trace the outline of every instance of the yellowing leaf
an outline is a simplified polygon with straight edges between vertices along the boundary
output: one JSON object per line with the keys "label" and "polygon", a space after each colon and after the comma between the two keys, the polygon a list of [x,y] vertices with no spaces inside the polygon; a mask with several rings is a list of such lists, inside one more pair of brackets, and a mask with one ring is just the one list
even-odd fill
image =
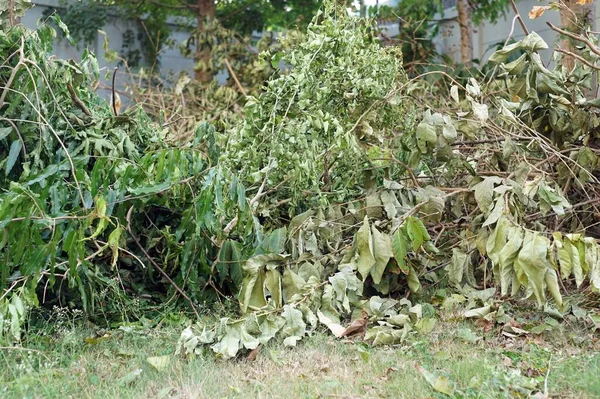
{"label": "yellowing leaf", "polygon": [[577,4],[579,5],[583,5],[590,4],[594,1],[592,0],[577,0]]}
{"label": "yellowing leaf", "polygon": [[[534,6],[530,12],[529,13],[529,17],[530,19],[534,19],[538,18],[543,15],[543,13],[551,8],[550,6]],[[578,4],[581,1],[583,0],[578,0]]]}
{"label": "yellowing leaf", "polygon": [[547,259],[547,253],[550,245],[550,241],[536,232],[527,232],[524,239],[523,246],[516,260],[528,278],[539,305],[541,307],[545,301],[545,284],[546,272],[549,268],[549,263]]}
{"label": "yellowing leaf", "polygon": [[437,376],[427,370],[421,366],[416,366],[418,370],[435,391],[445,394],[449,396],[452,396],[454,392],[454,385],[447,377],[443,376]]}
{"label": "yellowing leaf", "polygon": [[153,366],[157,371],[164,371],[170,363],[171,359],[171,355],[163,355],[165,356],[148,357],[146,360],[149,364]]}
{"label": "yellowing leaf", "polygon": [[389,235],[379,232],[373,225],[372,230],[373,246],[375,263],[371,269],[370,273],[375,284],[379,284],[389,261],[393,256],[392,245],[392,241]]}
{"label": "yellowing leaf", "polygon": [[356,234],[356,244],[358,256],[357,265],[358,272],[360,273],[364,281],[371,271],[371,269],[376,263],[373,253],[373,245],[369,223],[367,217],[365,217],[363,225]]}
{"label": "yellowing leaf", "polygon": [[332,320],[326,316],[320,311],[317,311],[317,315],[319,319],[320,322],[329,328],[335,337],[340,338],[344,335],[345,329],[344,327],[337,323]]}

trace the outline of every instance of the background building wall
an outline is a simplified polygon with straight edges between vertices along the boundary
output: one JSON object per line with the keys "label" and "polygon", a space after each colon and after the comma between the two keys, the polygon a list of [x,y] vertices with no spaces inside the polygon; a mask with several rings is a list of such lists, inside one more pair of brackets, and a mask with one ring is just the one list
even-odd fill
{"label": "background building wall", "polygon": [[[494,24],[486,22],[474,27],[474,58],[484,61],[493,53],[495,47],[505,41],[511,31],[514,15],[510,10],[508,15]],[[443,0],[446,9],[443,15],[438,15],[437,19],[440,24],[439,34],[435,42],[438,52],[449,55],[455,61],[460,61],[460,32],[457,21],[456,0]],[[532,7],[541,4],[536,0],[519,0],[517,6],[529,30],[537,32],[552,48],[555,44],[558,35],[546,25],[546,20],[560,26],[560,18],[558,12],[548,11],[540,18],[530,21],[528,14]],[[194,64],[192,60],[182,55],[177,47],[164,49],[161,54],[161,74],[166,75],[172,73],[177,74],[182,71],[192,72]],[[110,50],[120,51],[123,43],[123,34],[129,29],[138,29],[130,23],[113,14],[108,20],[106,26],[100,27],[110,38]],[[45,13],[52,8],[59,8],[59,0],[33,0],[34,7],[27,12],[21,22],[26,26],[34,29]],[[117,64],[107,62],[103,45],[105,39],[102,34],[98,33],[94,42],[88,46],[97,55],[100,65],[104,72],[111,71]],[[62,40],[55,44],[54,54],[60,58],[73,59],[79,59],[83,49],[69,44],[66,40]],[[188,36],[184,27],[172,20],[171,39],[178,44],[184,43]],[[395,6],[400,0],[365,0],[366,6],[380,5]],[[384,32],[388,37],[398,33],[398,24],[386,24]],[[518,40],[524,36],[520,26],[517,22],[512,35],[513,39]],[[226,71],[219,74],[218,79],[223,82],[227,79]],[[547,49],[543,55],[547,61],[550,56],[551,52]],[[596,15],[600,17],[600,2],[597,3],[598,11]],[[103,79],[104,85],[108,84],[107,80]]]}
{"label": "background building wall", "polygon": [[[107,61],[104,46],[106,36],[98,31],[93,42],[86,46],[96,54],[101,70],[101,84],[98,92],[106,98],[110,95],[111,87],[111,79],[109,75],[117,65],[116,61],[111,63]],[[123,34],[127,31],[132,29],[137,37],[139,30],[138,26],[115,15],[109,15],[106,25],[98,28],[106,33],[109,39],[109,49],[119,52],[123,45]],[[175,74],[185,71],[192,73],[194,64],[193,60],[182,55],[178,48],[166,48],[161,52],[160,61],[160,68],[162,75]],[[21,22],[24,26],[34,29],[43,22],[45,14],[56,8],[60,8],[59,0],[33,0],[34,7],[27,11]],[[73,46],[66,39],[55,41],[54,54],[59,58],[79,60],[84,49],[83,46]],[[189,36],[185,31],[184,27],[173,22],[171,28],[171,39],[177,44],[183,43]],[[116,88],[122,91],[125,87],[124,71],[118,70]]]}

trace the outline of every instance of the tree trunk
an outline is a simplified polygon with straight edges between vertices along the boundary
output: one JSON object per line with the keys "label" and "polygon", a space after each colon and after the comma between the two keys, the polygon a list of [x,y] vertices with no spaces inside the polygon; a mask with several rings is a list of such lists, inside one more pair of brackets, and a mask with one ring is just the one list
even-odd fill
{"label": "tree trunk", "polygon": [[471,16],[472,10],[468,0],[457,0],[456,4],[458,15],[458,22],[460,29],[461,53],[461,62],[467,67],[471,66],[473,58],[473,29]]}
{"label": "tree trunk", "polygon": [[[214,18],[216,9],[216,5],[214,0],[197,0],[196,8],[197,12],[197,31],[198,33],[196,43],[197,49],[196,51],[195,62],[204,64],[205,66],[209,64],[211,52],[211,49],[203,43],[200,42],[200,37],[203,37],[202,33],[205,28],[206,21]],[[209,83],[213,78],[214,74],[207,68],[195,70],[195,79],[203,83]]]}

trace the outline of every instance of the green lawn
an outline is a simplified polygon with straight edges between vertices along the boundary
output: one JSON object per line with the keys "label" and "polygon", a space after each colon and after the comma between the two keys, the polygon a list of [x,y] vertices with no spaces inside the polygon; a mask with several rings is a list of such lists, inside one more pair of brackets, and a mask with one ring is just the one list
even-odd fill
{"label": "green lawn", "polygon": [[[244,358],[231,361],[216,360],[209,352],[194,359],[183,359],[175,354],[180,328],[171,327],[123,329],[105,333],[103,338],[91,338],[94,330],[77,325],[61,329],[61,333],[50,336],[31,334],[25,348],[5,347],[0,348],[0,398],[287,398],[420,398],[443,397],[472,398],[511,398],[547,388],[550,398],[600,398],[600,354],[597,350],[597,336],[584,335],[576,346],[563,333],[548,339],[538,336],[510,339],[497,332],[483,333],[481,327],[464,323],[439,324],[428,337],[415,336],[403,346],[372,348],[361,342],[339,341],[321,333],[300,342],[297,348],[287,348],[277,343],[262,348],[255,362]],[[447,396],[434,390],[419,369],[432,373],[433,382],[453,389],[453,395]],[[158,356],[165,363],[156,368],[146,359]]]}

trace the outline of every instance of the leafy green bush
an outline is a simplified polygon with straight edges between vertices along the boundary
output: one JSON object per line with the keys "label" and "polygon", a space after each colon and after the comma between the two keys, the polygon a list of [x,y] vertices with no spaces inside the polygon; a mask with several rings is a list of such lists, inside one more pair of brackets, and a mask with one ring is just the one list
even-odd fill
{"label": "leafy green bush", "polygon": [[[0,87],[0,168],[2,172],[0,178],[0,333],[10,332],[17,340],[29,307],[42,303],[83,308],[89,315],[106,314],[110,320],[135,316],[141,302],[165,302],[171,294],[183,295],[191,306],[214,297],[218,291],[235,293],[241,281],[239,246],[225,240],[233,230],[252,241],[253,229],[243,186],[236,179],[230,180],[216,165],[218,154],[214,129],[205,124],[198,125],[193,140],[179,147],[168,144],[168,131],[162,129],[137,107],[132,107],[125,114],[115,115],[107,103],[90,89],[99,72],[97,61],[90,52],[84,52],[81,63],[49,57],[56,31],[46,25],[35,31],[16,26],[0,33]],[[232,219],[236,221],[225,232],[223,227]],[[224,245],[220,252],[217,241]]]}
{"label": "leafy green bush", "polygon": [[242,124],[228,132],[221,160],[223,165],[236,172],[247,185],[263,186],[267,194],[261,209],[263,216],[291,215],[308,207],[354,198],[386,174],[389,179],[399,166],[390,160],[398,143],[398,135],[412,127],[412,115],[399,94],[405,79],[398,48],[381,48],[368,21],[352,17],[329,2],[309,26],[306,39],[289,52],[272,54],[274,66],[282,62],[290,68],[289,72],[268,82],[264,92],[257,98],[249,98],[245,108],[245,118]]}

